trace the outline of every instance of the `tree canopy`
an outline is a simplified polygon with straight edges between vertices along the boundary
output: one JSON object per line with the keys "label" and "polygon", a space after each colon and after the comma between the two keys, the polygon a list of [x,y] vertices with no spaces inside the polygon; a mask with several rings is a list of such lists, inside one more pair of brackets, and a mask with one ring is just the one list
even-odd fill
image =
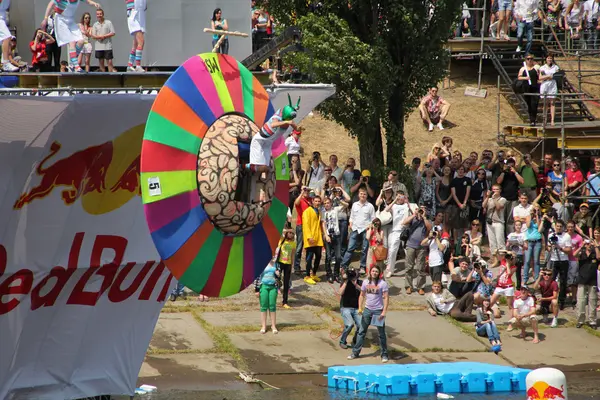
{"label": "tree canopy", "polygon": [[[267,7],[279,22],[285,25],[296,24],[302,29],[304,46],[312,52],[314,77],[317,81],[335,84],[337,88],[336,97],[324,103],[320,109],[323,114],[341,124],[359,141],[361,167],[381,173],[384,163],[382,128],[385,133],[386,151],[385,163],[388,169],[404,170],[404,121],[430,87],[436,84],[446,76],[449,54],[443,47],[460,15],[462,0],[325,0],[316,8],[314,2],[303,0],[269,0]],[[284,59],[306,72],[310,64],[309,54],[296,54]]]}

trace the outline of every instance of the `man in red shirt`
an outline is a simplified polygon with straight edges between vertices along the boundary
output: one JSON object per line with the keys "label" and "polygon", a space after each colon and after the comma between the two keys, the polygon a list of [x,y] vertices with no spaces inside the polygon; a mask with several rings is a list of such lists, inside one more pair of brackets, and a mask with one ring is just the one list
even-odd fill
{"label": "man in red shirt", "polygon": [[545,324],[547,321],[548,315],[551,311],[553,314],[552,327],[557,327],[557,319],[559,311],[558,300],[558,285],[556,281],[552,279],[552,270],[547,269],[543,269],[533,287],[534,290],[539,290],[541,295],[538,308],[540,313],[543,315]]}
{"label": "man in red shirt", "polygon": [[302,216],[305,210],[312,205],[312,200],[310,197],[310,188],[304,186],[300,195],[295,201],[294,204],[297,215],[296,228],[296,253],[294,263],[294,271],[296,275],[302,275],[300,263],[303,249],[303,245]]}
{"label": "man in red shirt", "polygon": [[568,194],[584,182],[583,172],[579,168],[579,163],[577,159],[572,159],[570,163],[569,167],[565,172],[567,180],[567,194]]}

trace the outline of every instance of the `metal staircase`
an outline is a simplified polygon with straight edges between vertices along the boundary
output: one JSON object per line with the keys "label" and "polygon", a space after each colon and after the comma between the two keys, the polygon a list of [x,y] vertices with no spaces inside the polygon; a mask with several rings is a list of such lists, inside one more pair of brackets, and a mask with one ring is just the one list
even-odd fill
{"label": "metal staircase", "polygon": [[242,61],[243,65],[250,70],[252,70],[257,67],[268,58],[276,54],[282,48],[301,41],[301,33],[298,27],[292,26],[285,29],[282,33],[275,37],[255,52],[250,55]]}
{"label": "metal staircase", "polygon": [[[523,65],[523,58],[516,55],[514,45],[507,43],[507,46],[501,47],[486,45],[485,49],[501,78],[501,91],[510,93],[504,96],[523,122],[529,122],[529,118],[526,104],[523,96],[513,91],[512,84],[517,77],[518,72]],[[564,121],[568,122],[585,121],[592,121],[596,120],[584,102],[574,97],[565,99],[564,110]],[[560,93],[578,93],[577,89],[564,76],[562,88],[558,88]],[[532,49],[533,54],[540,55],[546,55],[545,47],[539,42],[534,42]],[[538,115],[538,123],[543,122],[543,103],[540,101]],[[561,117],[560,105],[557,100],[556,121],[560,121]]]}

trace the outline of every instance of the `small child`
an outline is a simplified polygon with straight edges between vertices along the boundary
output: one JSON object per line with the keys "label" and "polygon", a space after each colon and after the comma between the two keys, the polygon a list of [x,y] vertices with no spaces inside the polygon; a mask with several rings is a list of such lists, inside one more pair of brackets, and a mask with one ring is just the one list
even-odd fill
{"label": "small child", "polygon": [[291,270],[294,262],[296,245],[294,230],[290,228],[288,229],[284,229],[282,238],[279,243],[278,250],[276,253],[276,267],[283,275],[283,290],[282,294],[283,300],[283,308],[287,309],[291,308],[288,304],[288,298],[291,280]]}
{"label": "small child", "polygon": [[497,354],[501,349],[501,342],[500,337],[494,318],[494,314],[491,308],[489,298],[484,298],[481,306],[476,309],[476,318],[477,316],[476,331],[479,336],[488,338],[492,347],[492,351]]}
{"label": "small child", "polygon": [[272,261],[267,266],[260,276],[255,282],[255,290],[256,294],[259,298],[261,315],[261,327],[260,334],[266,334],[267,311],[270,313],[271,327],[273,334],[279,333],[276,327],[276,303],[278,291],[277,285],[280,273],[276,266],[276,263]]}

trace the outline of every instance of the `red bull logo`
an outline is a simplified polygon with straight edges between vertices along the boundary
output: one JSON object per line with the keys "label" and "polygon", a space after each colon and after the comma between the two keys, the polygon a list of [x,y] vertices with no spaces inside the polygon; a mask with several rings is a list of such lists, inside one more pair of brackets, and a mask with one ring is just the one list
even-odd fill
{"label": "red bull logo", "polygon": [[535,382],[527,391],[527,400],[554,400],[565,399],[564,392],[564,386],[561,386],[560,389],[549,385],[545,382]]}
{"label": "red bull logo", "polygon": [[125,132],[112,141],[80,150],[49,165],[50,160],[56,157],[63,145],[56,141],[52,143],[49,154],[40,162],[35,171],[41,178],[40,182],[28,191],[20,195],[14,204],[14,209],[19,210],[36,200],[42,199],[48,196],[56,190],[61,190],[60,195],[65,205],[69,206],[81,199],[83,209],[90,214],[98,215],[107,213],[118,209],[134,197],[141,194],[140,179],[140,156],[144,125],[139,125]]}

